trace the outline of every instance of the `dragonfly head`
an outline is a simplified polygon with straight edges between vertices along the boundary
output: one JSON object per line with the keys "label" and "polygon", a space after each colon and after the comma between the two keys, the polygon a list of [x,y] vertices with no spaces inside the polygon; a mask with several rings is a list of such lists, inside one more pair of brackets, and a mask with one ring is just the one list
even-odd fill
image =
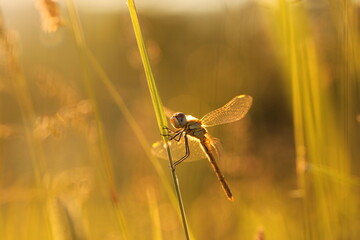
{"label": "dragonfly head", "polygon": [[171,118],[170,117],[170,121],[173,127],[176,128],[182,128],[186,126],[187,122],[187,120],[185,114],[181,112],[179,112],[174,114],[173,114]]}

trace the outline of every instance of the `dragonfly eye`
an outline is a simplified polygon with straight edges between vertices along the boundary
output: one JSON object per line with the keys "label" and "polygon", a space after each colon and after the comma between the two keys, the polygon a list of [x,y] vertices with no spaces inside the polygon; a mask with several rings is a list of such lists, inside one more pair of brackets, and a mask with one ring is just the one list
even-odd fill
{"label": "dragonfly eye", "polygon": [[184,113],[175,113],[170,119],[170,121],[173,127],[176,128],[183,128],[187,123],[186,117]]}

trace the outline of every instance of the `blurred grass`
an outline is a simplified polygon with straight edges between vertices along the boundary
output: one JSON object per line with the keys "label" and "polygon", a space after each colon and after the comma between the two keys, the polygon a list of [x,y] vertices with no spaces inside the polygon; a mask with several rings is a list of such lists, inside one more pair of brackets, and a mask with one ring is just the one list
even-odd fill
{"label": "blurred grass", "polygon": [[[353,190],[358,184],[355,179],[354,185],[349,182],[337,181],[334,179],[353,179],[350,169],[351,164],[349,138],[349,121],[352,126],[351,116],[355,116],[355,110],[352,100],[353,93],[349,87],[350,85],[355,86],[348,74],[349,52],[355,52],[355,49],[343,53],[344,63],[341,67],[345,73],[339,75],[338,93],[330,92],[325,83],[329,80],[324,68],[320,63],[313,39],[309,35],[308,21],[302,7],[296,7],[297,12],[283,0],[280,9],[287,23],[283,29],[288,48],[288,60],[290,72],[289,76],[292,80],[292,92],[293,112],[297,166],[297,170],[299,181],[299,187],[303,194],[305,235],[305,239],[340,239],[347,238],[358,239],[357,224],[353,220],[354,215],[349,210],[348,206],[356,206],[357,197],[351,197]],[[347,6],[343,5],[344,36],[341,40],[347,50],[349,36]],[[338,228],[334,227],[340,222],[346,226]],[[341,217],[339,213],[345,214]]]}
{"label": "blurred grass", "polygon": [[118,222],[121,235],[122,239],[128,239],[129,237],[128,231],[126,226],[126,222],[124,218],[124,214],[122,208],[120,204],[114,177],[114,172],[106,138],[102,119],[101,118],[97,101],[95,97],[94,88],[92,82],[90,78],[88,58],[87,57],[86,50],[87,48],[82,29],[76,9],[72,0],[67,0],[67,8],[72,29],[77,47],[79,51],[82,73],[83,80],[86,91],[88,96],[91,101],[96,123],[96,127],[98,139],[99,148],[101,156],[100,158],[103,162],[103,166],[99,166],[104,169],[104,174],[108,188],[109,194],[113,204],[113,208],[116,214]]}
{"label": "blurred grass", "polygon": [[[32,131],[32,124],[35,120],[35,113],[32,99],[31,98],[27,81],[22,71],[22,68],[17,56],[15,53],[17,48],[16,43],[18,39],[6,29],[5,25],[1,22],[0,28],[1,30],[1,36],[0,34],[3,50],[3,56],[8,68],[8,74],[12,80],[10,88],[13,92],[19,106],[21,114],[22,124],[27,146],[27,153],[32,164],[32,168],[35,179],[38,195],[42,196],[40,203],[45,204],[51,200],[49,196],[47,187],[43,184],[42,177],[47,169],[45,159],[44,159],[42,146],[40,141],[33,136]],[[46,209],[40,208],[37,213],[41,213],[44,226],[43,236],[47,236],[52,235],[53,228],[51,227],[49,214]],[[11,238],[12,234],[10,231],[9,235]]]}
{"label": "blurred grass", "polygon": [[[247,2],[236,8],[228,8],[222,12],[175,16],[140,10],[141,24],[154,74],[165,105],[175,110],[187,112],[198,117],[219,106],[235,95],[245,93],[253,96],[254,104],[248,116],[241,122],[208,130],[223,141],[225,152],[221,165],[238,201],[227,203],[207,162],[184,163],[177,170],[181,185],[189,223],[196,239],[359,239],[359,151],[359,53],[358,5],[351,1],[332,0],[327,3],[278,0],[273,2]],[[150,155],[150,142],[160,139],[143,71],[128,13],[87,13],[80,8],[77,14],[68,0],[70,12],[43,24],[50,33],[40,33],[39,13],[26,8],[20,18],[3,8],[5,22],[1,20],[0,123],[0,239],[184,239],[176,209],[173,192],[168,182],[167,163],[158,161]],[[42,21],[49,15],[43,11],[49,8],[58,9],[49,1],[42,1]],[[75,42],[69,29],[75,29]]]}

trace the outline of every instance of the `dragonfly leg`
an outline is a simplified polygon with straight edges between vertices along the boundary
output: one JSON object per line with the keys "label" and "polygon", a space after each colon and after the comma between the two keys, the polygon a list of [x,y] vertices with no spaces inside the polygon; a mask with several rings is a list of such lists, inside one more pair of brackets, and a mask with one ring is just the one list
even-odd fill
{"label": "dragonfly leg", "polygon": [[173,133],[177,133],[181,131],[183,129],[174,130],[167,127],[164,127],[162,128],[168,130],[168,132]]}
{"label": "dragonfly leg", "polygon": [[187,135],[185,133],[184,137],[185,141],[185,146],[186,152],[184,156],[178,160],[174,162],[174,165],[175,167],[182,162],[187,158],[189,157],[190,153],[190,147],[189,147]]}
{"label": "dragonfly leg", "polygon": [[175,131],[167,127],[162,127],[162,129],[166,130],[171,133],[178,132],[176,131]]}
{"label": "dragonfly leg", "polygon": [[174,135],[167,135],[169,138],[169,140],[174,140],[178,142],[179,142],[184,131],[182,130],[184,129],[180,129],[176,131],[172,131],[174,132]]}
{"label": "dragonfly leg", "polygon": [[[180,129],[176,131],[173,130],[166,127],[164,127],[162,128],[168,130],[169,133],[174,133],[174,135],[166,134],[159,134],[162,136],[169,137],[169,140],[172,140],[176,137],[181,133],[182,129]],[[177,141],[179,141],[178,139]]]}
{"label": "dragonfly leg", "polygon": [[181,138],[183,133],[185,132],[181,129],[182,130],[178,130],[175,135],[171,136],[170,136],[169,140],[174,140],[178,142],[179,142]]}
{"label": "dragonfly leg", "polygon": [[162,127],[163,130],[167,130],[168,134],[167,132],[167,134],[164,134],[160,133],[161,136],[165,136],[166,137],[171,135],[169,134],[168,133],[171,132],[173,131],[167,127]]}

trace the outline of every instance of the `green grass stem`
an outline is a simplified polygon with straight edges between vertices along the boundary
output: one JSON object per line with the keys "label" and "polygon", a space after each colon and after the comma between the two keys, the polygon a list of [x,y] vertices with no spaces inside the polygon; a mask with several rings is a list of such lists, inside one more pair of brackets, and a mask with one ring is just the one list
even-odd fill
{"label": "green grass stem", "polygon": [[173,204],[177,204],[177,198],[174,193],[171,186],[167,180],[167,178],[163,169],[157,158],[153,156],[149,148],[150,144],[146,139],[142,129],[138,126],[136,119],[132,115],[121,96],[118,92],[103,68],[90,50],[84,45],[84,50],[91,65],[94,71],[98,76],[100,80],[104,85],[117,106],[125,118],[135,135],[144,151],[152,164],[158,175],[170,199]]}
{"label": "green grass stem", "polygon": [[172,203],[176,203],[176,198],[169,182],[167,181],[165,173],[158,160],[152,154],[149,147],[150,143],[147,141],[142,129],[138,126],[136,119],[135,119],[126,105],[123,99],[117,91],[115,87],[107,75],[102,67],[89,49],[86,49],[87,56],[95,72],[98,76],[108,91],[128,123],[130,127],[134,133],[140,144],[153,166],[160,178],[164,187],[168,194]]}
{"label": "green grass stem", "polygon": [[145,72],[150,93],[158,124],[159,130],[162,136],[162,138],[166,147],[173,180],[177,196],[178,202],[183,224],[186,239],[190,239],[189,234],[185,211],[182,199],[178,180],[173,163],[168,140],[167,136],[168,134],[168,128],[166,118],[160,96],[157,89],[152,71],[149,57],[146,48],[142,35],[140,26],[137,15],[135,4],[133,0],[129,0],[127,1],[132,22],[135,35]]}

